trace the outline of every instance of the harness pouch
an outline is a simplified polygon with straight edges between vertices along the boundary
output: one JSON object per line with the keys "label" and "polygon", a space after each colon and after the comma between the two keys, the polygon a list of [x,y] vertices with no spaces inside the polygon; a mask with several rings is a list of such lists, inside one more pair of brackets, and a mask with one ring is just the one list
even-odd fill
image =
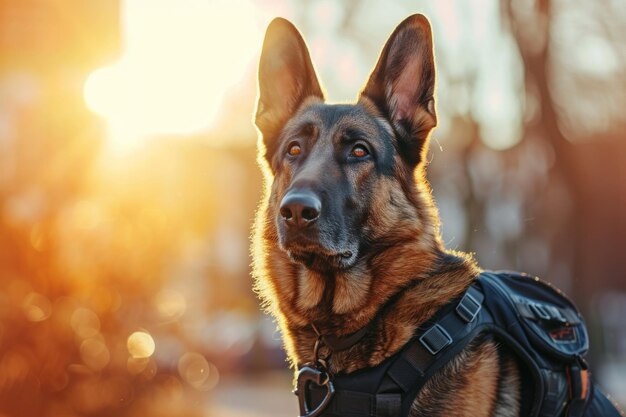
{"label": "harness pouch", "polygon": [[542,417],[617,417],[621,415],[617,409],[591,379],[584,358],[589,346],[588,335],[582,316],[569,298],[548,283],[521,273],[513,272],[482,272],[478,280],[485,294],[487,308],[493,312],[494,321],[497,325],[496,332],[509,342],[510,347],[522,347],[522,352],[520,356],[529,367],[534,369],[534,405],[528,415]]}
{"label": "harness pouch", "polygon": [[508,311],[517,313],[519,319],[529,340],[535,348],[564,362],[570,362],[585,355],[589,346],[587,330],[580,314],[574,304],[559,290],[539,279],[524,274],[513,272],[500,272],[496,273],[482,272],[480,281],[488,285],[498,287],[501,297],[501,301],[507,301],[512,308]]}

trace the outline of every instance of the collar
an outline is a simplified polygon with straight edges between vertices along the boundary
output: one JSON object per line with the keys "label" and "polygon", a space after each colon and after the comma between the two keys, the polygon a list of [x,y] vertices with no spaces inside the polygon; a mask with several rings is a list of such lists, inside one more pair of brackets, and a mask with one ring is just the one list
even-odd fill
{"label": "collar", "polygon": [[314,323],[311,323],[311,327],[323,344],[330,349],[331,353],[347,350],[362,340],[371,329],[374,319],[365,326],[356,332],[344,336],[326,335],[322,334]]}

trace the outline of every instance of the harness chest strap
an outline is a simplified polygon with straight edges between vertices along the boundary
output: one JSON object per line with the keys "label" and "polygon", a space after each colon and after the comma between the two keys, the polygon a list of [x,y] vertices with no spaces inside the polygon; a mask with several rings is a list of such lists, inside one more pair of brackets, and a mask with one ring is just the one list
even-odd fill
{"label": "harness chest strap", "polygon": [[[466,337],[475,329],[484,296],[478,289],[471,286],[455,307],[453,311],[447,314],[440,314],[450,309],[441,312],[434,317],[441,319],[411,342],[400,352],[378,366],[376,370],[360,374],[360,385],[368,385],[368,377],[372,386],[379,388],[372,392],[365,392],[346,389],[335,389],[333,400],[321,415],[325,416],[338,415],[348,415],[352,417],[390,417],[400,415],[403,407],[403,399],[409,393],[417,392],[424,385],[431,375],[465,347],[471,339]],[[328,392],[326,387],[309,384],[306,390],[299,390],[298,395],[304,397],[305,401],[318,405],[326,399]],[[354,374],[336,376],[335,381],[337,386],[347,379],[354,379]],[[442,352],[448,345],[450,348]],[[350,382],[345,386],[352,386]]]}

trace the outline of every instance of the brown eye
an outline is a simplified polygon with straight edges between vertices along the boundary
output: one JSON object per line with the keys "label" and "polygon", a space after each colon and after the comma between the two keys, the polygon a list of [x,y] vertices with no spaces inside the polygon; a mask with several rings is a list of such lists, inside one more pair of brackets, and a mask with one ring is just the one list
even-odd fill
{"label": "brown eye", "polygon": [[361,158],[366,156],[370,154],[369,153],[368,151],[364,146],[360,145],[356,145],[351,151],[350,155],[354,157]]}
{"label": "brown eye", "polygon": [[301,154],[301,148],[299,144],[291,144],[288,149],[288,154],[291,156],[297,156]]}

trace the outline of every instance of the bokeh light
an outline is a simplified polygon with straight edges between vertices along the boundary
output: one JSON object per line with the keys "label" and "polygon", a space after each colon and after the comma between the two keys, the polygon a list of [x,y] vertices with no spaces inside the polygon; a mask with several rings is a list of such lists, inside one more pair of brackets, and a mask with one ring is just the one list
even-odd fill
{"label": "bokeh light", "polygon": [[110,354],[108,349],[104,343],[100,338],[95,337],[84,340],[80,345],[80,354],[83,361],[87,366],[96,371],[99,371],[105,368],[108,364],[110,360]]}
{"label": "bokeh light", "polygon": [[29,321],[37,322],[45,320],[50,316],[52,310],[52,306],[49,300],[43,295],[31,292],[24,298],[23,305],[24,312]]}
{"label": "bokeh light", "polygon": [[217,384],[219,380],[219,373],[214,364],[208,362],[201,354],[193,352],[187,352],[178,360],[178,370],[179,374],[183,380],[196,389],[203,391],[208,391],[214,388]]}
{"label": "bokeh light", "polygon": [[172,290],[163,290],[156,295],[155,302],[156,307],[161,317],[165,320],[175,320],[181,317],[184,313],[187,306],[185,297],[179,292]]}
{"label": "bokeh light", "polygon": [[151,357],[155,350],[155,343],[152,337],[149,333],[142,331],[136,331],[129,336],[127,340],[127,345],[128,351],[131,356],[136,359],[146,358]]}
{"label": "bokeh light", "polygon": [[98,315],[88,308],[78,308],[72,314],[70,323],[77,336],[82,339],[93,337],[99,334],[100,326],[100,321]]}

